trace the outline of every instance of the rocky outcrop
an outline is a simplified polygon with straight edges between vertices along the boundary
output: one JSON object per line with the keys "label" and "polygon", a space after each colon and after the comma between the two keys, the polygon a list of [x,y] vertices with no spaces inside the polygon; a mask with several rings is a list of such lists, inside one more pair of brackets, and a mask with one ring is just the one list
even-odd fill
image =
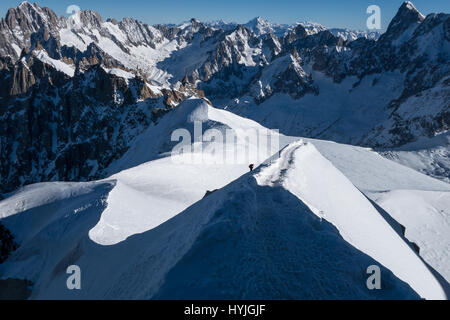
{"label": "rocky outcrop", "polygon": [[294,99],[299,99],[308,93],[315,94],[319,94],[319,89],[313,82],[311,74],[307,74],[302,67],[303,62],[295,49],[292,52],[284,56],[278,58],[269,66],[263,69],[261,73],[256,77],[251,87],[250,91],[256,102],[259,104],[270,98],[273,94],[278,93],[288,94]]}
{"label": "rocky outcrop", "polygon": [[31,288],[33,284],[30,280],[12,279],[5,279],[0,281],[0,300],[26,300],[30,296],[32,291]]}
{"label": "rocky outcrop", "polygon": [[0,264],[4,262],[10,255],[13,251],[15,251],[18,247],[17,243],[14,240],[14,238],[10,231],[1,223],[0,224]]}

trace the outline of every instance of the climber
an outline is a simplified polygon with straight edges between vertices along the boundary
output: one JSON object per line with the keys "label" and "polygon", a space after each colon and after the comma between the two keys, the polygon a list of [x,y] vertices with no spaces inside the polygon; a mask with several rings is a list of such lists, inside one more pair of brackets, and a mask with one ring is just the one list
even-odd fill
{"label": "climber", "polygon": [[253,171],[254,167],[254,164],[250,164],[249,166],[250,172]]}

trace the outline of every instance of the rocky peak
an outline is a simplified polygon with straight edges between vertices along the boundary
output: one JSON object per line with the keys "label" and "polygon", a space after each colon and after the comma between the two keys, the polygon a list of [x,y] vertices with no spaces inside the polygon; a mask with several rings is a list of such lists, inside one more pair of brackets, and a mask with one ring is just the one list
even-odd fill
{"label": "rocky peak", "polygon": [[276,93],[282,93],[290,95],[294,99],[298,99],[308,93],[314,94],[318,94],[318,88],[313,82],[312,77],[304,71],[301,65],[303,63],[301,58],[297,51],[294,48],[292,51],[273,60],[271,64],[262,70],[260,75],[256,77],[250,87],[250,94],[255,98],[255,102],[258,104],[262,103]]}
{"label": "rocky peak", "polygon": [[23,2],[16,8],[12,8],[8,10],[5,20],[8,27],[12,30],[17,27],[20,27],[21,31],[30,33],[35,32],[41,28],[45,24],[58,24],[58,19],[55,13],[51,9],[47,8],[41,8],[36,4],[32,5],[27,2]]}
{"label": "rocky peak", "polygon": [[214,29],[203,23],[194,18],[193,17],[190,21],[185,23],[178,28],[172,28],[167,29],[172,33],[177,32],[180,36],[178,40],[180,43],[184,41],[191,43],[196,36],[200,34],[200,37],[204,39],[206,37],[210,35],[214,32]]}
{"label": "rocky peak", "polygon": [[107,22],[109,22],[115,25],[117,25],[120,23],[114,18],[109,18],[108,17]]}
{"label": "rocky peak", "polygon": [[101,25],[103,21],[101,17],[97,12],[90,10],[83,10],[85,11],[80,11],[76,12],[70,16],[67,20],[67,25],[68,27],[76,30],[84,27],[95,28],[101,28]]}
{"label": "rocky peak", "polygon": [[407,1],[402,4],[397,13],[390,23],[385,34],[380,37],[380,41],[383,42],[391,41],[400,38],[406,31],[410,29],[414,29],[419,24],[425,20],[425,16],[420,13],[411,2]]}
{"label": "rocky peak", "polygon": [[269,22],[265,20],[261,17],[257,17],[247,22],[249,23],[244,24],[244,26],[251,30],[258,36],[269,33],[269,32],[273,32],[273,30]]}
{"label": "rocky peak", "polygon": [[262,41],[263,45],[263,53],[266,58],[267,58],[268,62],[270,61],[279,54],[282,50],[282,46],[278,38],[273,33],[269,33],[264,36]]}
{"label": "rocky peak", "polygon": [[50,9],[45,7],[41,8],[36,4],[32,5],[27,2],[24,2],[16,8],[9,9],[5,18],[0,21],[0,55],[12,57],[14,60],[20,57],[20,51],[31,46],[32,44],[31,38],[33,34],[39,33],[48,40],[51,35],[56,35],[59,24],[59,20],[55,13]]}
{"label": "rocky peak", "polygon": [[190,20],[192,27],[192,28],[197,29],[200,27],[200,22],[195,18],[191,18]]}
{"label": "rocky peak", "polygon": [[296,41],[307,37],[308,36],[308,32],[305,27],[301,24],[298,24],[295,28],[284,37],[284,42],[287,46],[288,45]]}
{"label": "rocky peak", "polygon": [[412,22],[422,22],[425,18],[425,16],[421,14],[415,6],[409,1],[405,1],[400,7],[397,13],[392,22],[396,21],[396,18],[402,18],[403,20],[408,19]]}

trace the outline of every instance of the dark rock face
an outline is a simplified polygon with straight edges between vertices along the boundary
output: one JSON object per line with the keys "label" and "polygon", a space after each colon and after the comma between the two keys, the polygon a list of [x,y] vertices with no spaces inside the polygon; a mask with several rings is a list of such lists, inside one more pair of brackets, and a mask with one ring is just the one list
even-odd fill
{"label": "dark rock face", "polygon": [[216,189],[211,191],[209,190],[208,189],[203,198],[205,198],[209,196],[218,190]]}
{"label": "dark rock face", "polygon": [[15,243],[14,238],[8,229],[6,229],[0,222],[0,264],[4,262],[10,255],[13,251],[17,249],[18,245]]}
{"label": "dark rock face", "polygon": [[292,53],[287,54],[278,58],[274,61],[274,65],[263,69],[255,78],[255,79],[251,85],[250,92],[255,98],[255,102],[259,104],[267,100],[275,93],[282,93],[290,95],[294,99],[299,99],[308,93],[315,94],[319,93],[318,87],[313,82],[311,74],[306,73],[302,67],[303,62],[295,49],[293,49]]}
{"label": "dark rock face", "polygon": [[11,279],[7,279],[5,280],[0,280],[0,300],[24,300],[28,299],[31,294],[31,288],[33,284],[30,280]]}
{"label": "dark rock face", "polygon": [[143,79],[138,77],[128,80],[108,73],[96,63],[83,73],[78,73],[72,78],[31,56],[26,63],[21,61],[16,66],[8,66],[9,72],[5,69],[0,72],[0,82],[8,85],[2,90],[0,116],[4,125],[0,127],[0,157],[1,161],[0,174],[2,182],[0,193],[12,191],[19,186],[40,181],[60,180],[65,181],[78,180],[82,181],[102,177],[103,171],[113,160],[118,158],[127,150],[129,141],[144,130],[157,118],[153,112],[157,108],[165,109],[164,99],[173,99],[179,102],[186,97],[181,93],[168,90],[165,94],[167,98],[154,96]]}

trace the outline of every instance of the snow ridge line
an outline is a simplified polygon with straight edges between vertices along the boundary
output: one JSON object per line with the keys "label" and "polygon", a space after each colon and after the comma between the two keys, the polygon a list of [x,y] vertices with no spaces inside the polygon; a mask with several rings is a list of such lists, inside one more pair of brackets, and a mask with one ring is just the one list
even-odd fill
{"label": "snow ridge line", "polygon": [[[280,151],[280,156],[275,162],[268,165],[260,168],[259,172],[255,175],[258,185],[263,186],[272,186],[270,187],[280,186],[287,189],[284,183],[286,178],[286,175],[288,171],[293,165],[295,161],[295,154],[297,150],[310,144],[302,139],[289,145],[288,145]],[[322,220],[325,216],[324,212],[320,210],[311,204],[303,198],[296,195],[308,208]]]}
{"label": "snow ridge line", "polygon": [[276,161],[269,164],[265,166],[260,168],[258,173],[255,174],[255,177],[259,185],[272,186],[282,186],[288,169],[294,162],[294,155],[296,150],[307,144],[302,140],[298,141],[288,145],[280,151],[280,157]]}

